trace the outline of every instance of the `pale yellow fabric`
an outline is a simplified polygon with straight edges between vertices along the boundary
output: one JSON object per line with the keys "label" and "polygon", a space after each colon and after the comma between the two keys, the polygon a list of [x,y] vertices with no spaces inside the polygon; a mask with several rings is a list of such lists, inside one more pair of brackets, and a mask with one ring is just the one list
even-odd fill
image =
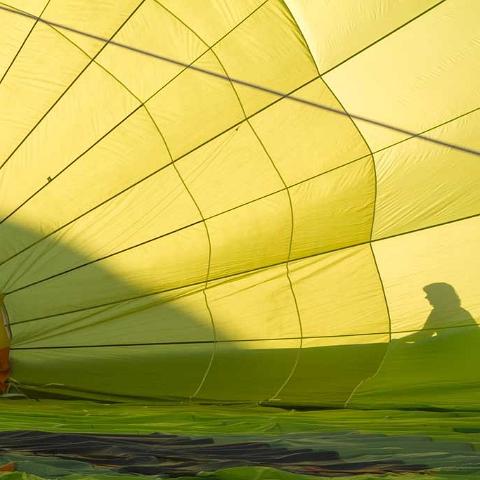
{"label": "pale yellow fabric", "polygon": [[[157,95],[147,102],[147,106],[164,137],[174,159],[187,154],[242,120],[243,114],[235,93],[228,81],[222,80],[191,69],[187,69],[164,88]],[[209,51],[193,64],[197,67],[220,74],[225,74],[217,58],[212,52]],[[223,115],[218,115],[219,108],[223,111]]]}
{"label": "pale yellow fabric", "polygon": [[199,0],[194,0],[193,6],[191,0],[165,0],[160,2],[162,6],[172,12],[176,17],[180,19],[201,37],[208,45],[212,45],[217,42],[223,37],[229,34],[231,30],[235,29],[238,24],[242,23],[259,9],[265,2],[265,0],[247,0],[230,2],[226,2],[222,0],[213,0],[206,2]]}
{"label": "pale yellow fabric", "polygon": [[[0,21],[3,26],[2,31],[4,45],[0,52],[0,71],[5,72],[17,53],[18,49],[18,45],[22,43],[32,26],[32,22],[28,19],[21,16],[16,16],[12,19],[12,14],[4,11],[0,11]],[[10,5],[23,11],[26,9],[35,15],[39,15],[42,11],[46,4],[46,0],[25,0],[21,1],[10,2]]]}
{"label": "pale yellow fabric", "polygon": [[[222,340],[267,339],[300,337],[299,318],[294,297],[289,283],[285,266],[281,265],[250,274],[231,278],[226,281],[211,282],[207,294],[208,303],[218,331],[217,339]],[[237,307],[242,304],[242,308]]]}
{"label": "pale yellow fabric", "polygon": [[[63,173],[60,181],[55,180],[33,198],[23,207],[6,221],[0,232],[0,238],[4,246],[2,253],[5,257],[31,244],[31,235],[29,231],[17,232],[14,241],[11,240],[10,229],[5,227],[18,223],[26,224],[39,222],[44,233],[49,233],[75,218],[84,215],[87,211],[141,180],[156,170],[166,166],[170,161],[167,151],[145,109],[139,109],[84,155]],[[18,274],[18,265],[8,264],[9,273],[13,269]],[[142,158],[143,162],[131,162],[134,157]],[[41,219],[38,218],[38,211],[44,212]],[[88,195],[83,194],[87,189]],[[4,276],[9,275],[6,270]],[[102,161],[97,161],[100,156]]]}
{"label": "pale yellow fabric", "polygon": [[[289,92],[315,77],[317,72],[314,62],[311,58],[304,42],[294,27],[294,22],[282,2],[269,1],[253,15],[239,26],[213,48],[224,66],[226,72],[230,77],[237,78],[251,83],[264,85],[271,89],[283,92]],[[279,97],[244,86],[235,86],[247,116],[277,99]]]}
{"label": "pale yellow fabric", "polygon": [[[75,267],[89,259],[103,258],[114,252],[120,251],[149,239],[164,236],[187,225],[198,223],[201,218],[193,202],[172,166],[168,166],[157,175],[143,182],[141,186],[131,189],[126,195],[115,198],[112,202],[91,212],[50,238],[51,243],[61,239],[62,243],[68,243],[73,249],[69,252],[64,252],[60,256],[57,248],[42,255],[42,264],[22,269],[21,282],[33,282],[47,275],[52,275],[60,269],[67,269]],[[86,258],[78,254],[84,251],[86,244],[89,252]],[[19,283],[10,281],[6,288],[15,288]],[[162,189],[157,188],[160,181]]]}
{"label": "pale yellow fabric", "polygon": [[[72,161],[82,154],[136,107],[139,103],[122,86],[95,64],[92,64],[73,86],[64,95],[62,99],[52,111],[35,129],[17,149],[3,169],[1,198],[5,213],[11,211],[32,194],[47,183]],[[73,58],[77,55],[83,60],[84,55],[73,49]],[[54,38],[63,45],[69,44],[57,36]],[[48,30],[48,35],[55,35]],[[70,53],[64,53],[70,58]],[[108,97],[104,92],[109,91]],[[64,118],[70,119],[67,123]]]}
{"label": "pale yellow fabric", "polygon": [[[428,144],[418,139],[410,139],[375,155],[375,160],[378,179],[378,190],[373,238],[380,238],[478,214],[480,202],[480,190],[477,183],[480,177],[480,163],[475,156],[445,147]],[[474,149],[480,150],[480,110],[471,113],[428,132],[429,136]]]}
{"label": "pale yellow fabric", "polygon": [[[148,1],[132,17],[116,36],[114,40],[127,45],[133,45],[137,48],[153,52],[159,52],[166,57],[189,64],[206,52],[208,47],[185,25],[154,1]],[[113,46],[108,46],[98,55],[98,62],[110,72],[130,90],[144,102],[156,93],[182,71],[183,67],[159,61],[157,59]],[[142,72],[133,76],[132,72]],[[159,30],[158,25],[163,25]],[[174,37],[176,42],[171,42]]]}
{"label": "pale yellow fabric", "polygon": [[371,159],[367,158],[355,163],[328,173],[294,187],[291,190],[295,227],[293,234],[292,257],[299,258],[369,241],[373,211],[375,189],[374,172]]}
{"label": "pale yellow fabric", "polygon": [[[369,245],[364,245],[293,262],[290,268],[291,276],[302,320],[302,329],[304,337],[319,337],[352,336],[351,341],[358,344],[359,340],[355,335],[369,333],[384,333],[389,331],[389,321],[381,286]],[[314,344],[310,342],[304,346]]]}
{"label": "pale yellow fabric", "polygon": [[[0,146],[0,152],[4,161],[19,145],[22,140],[88,63],[87,57],[52,29],[44,25],[38,25],[34,29],[24,47],[22,55],[18,55],[3,79],[0,94],[2,109],[0,120],[4,139]],[[4,63],[2,74],[7,70],[13,58],[9,58],[8,63]],[[7,201],[8,197],[2,194],[2,201]],[[21,31],[27,36],[29,28]],[[45,51],[52,52],[47,56],[43,55]]]}
{"label": "pale yellow fabric", "polygon": [[[478,52],[480,3],[467,0],[460,0],[453,2],[446,1],[405,27],[325,75],[324,79],[341,100],[347,111],[418,133],[465,113],[480,104],[480,89],[474,87],[472,80],[480,75],[480,63]],[[361,122],[357,123],[372,151],[385,147],[407,136],[390,129]]]}
{"label": "pale yellow fabric", "polygon": [[[65,25],[74,29],[84,32],[91,33],[106,38],[110,38],[128,19],[129,23],[132,19],[132,15],[136,14],[137,8],[141,3],[137,0],[123,0],[114,4],[109,1],[92,2],[88,4],[88,8],[85,8],[85,3],[81,1],[75,0],[53,1],[49,1],[44,13],[44,17],[53,22]],[[96,55],[104,46],[104,42],[81,35],[77,33],[66,30],[61,30],[62,34],[90,55]],[[30,6],[25,5],[25,10],[30,11]],[[128,24],[124,27],[128,29]],[[24,0],[22,3],[27,4]]]}
{"label": "pale yellow fabric", "polygon": [[309,48],[321,73],[333,68],[389,34],[440,2],[439,0],[409,0],[400,2],[396,0],[364,0],[360,1],[352,0],[337,1],[323,0],[285,0],[308,43]]}
{"label": "pale yellow fabric", "polygon": [[243,123],[236,128],[230,130],[178,161],[177,166],[178,170],[198,204],[205,218],[221,214],[227,210],[255,200],[276,191],[282,190],[284,186],[274,166],[249,125]]}
{"label": "pale yellow fabric", "polygon": [[[67,26],[178,61],[178,65],[1,10],[0,98],[0,286],[13,328],[13,347],[47,348],[14,352],[24,381],[33,385],[41,368],[41,384],[61,383],[65,389],[94,395],[160,398],[196,398],[215,401],[266,400],[341,406],[348,402],[356,387],[378,371],[390,340],[422,329],[431,310],[422,288],[433,283],[448,283],[457,293],[463,308],[480,324],[479,240],[480,170],[478,156],[396,132],[394,126],[472,149],[479,149],[480,3],[472,1],[302,0],[125,0],[117,1],[13,1],[12,6]],[[127,388],[117,369],[124,371],[130,364],[144,373]],[[350,114],[389,124],[383,127],[353,118]],[[237,84],[232,79],[258,84],[259,89]],[[307,105],[286,97],[290,94],[318,106]],[[91,379],[81,373],[87,367],[93,371]]]}
{"label": "pale yellow fabric", "polygon": [[288,256],[291,233],[291,211],[287,192],[281,192],[244,206],[207,221],[207,226],[210,233],[212,252],[210,278],[216,278],[279,263],[283,263]]}
{"label": "pale yellow fabric", "polygon": [[[287,185],[292,185],[322,174],[328,171],[369,155],[369,150],[361,136],[349,118],[296,102],[289,102],[281,101],[254,116],[251,120],[252,124],[275,163],[278,170]],[[301,99],[317,102],[332,108],[342,110],[342,106],[321,79],[317,79],[295,92],[295,96]],[[322,126],[311,133],[314,125]]]}
{"label": "pale yellow fabric", "polygon": [[432,308],[426,299],[423,287],[433,283],[444,282],[453,286],[463,306],[480,325],[480,300],[478,294],[480,278],[480,259],[478,253],[478,245],[480,238],[480,219],[476,217],[471,219],[417,232],[412,234],[376,242],[373,247],[379,263],[388,300],[393,332],[422,330]]}

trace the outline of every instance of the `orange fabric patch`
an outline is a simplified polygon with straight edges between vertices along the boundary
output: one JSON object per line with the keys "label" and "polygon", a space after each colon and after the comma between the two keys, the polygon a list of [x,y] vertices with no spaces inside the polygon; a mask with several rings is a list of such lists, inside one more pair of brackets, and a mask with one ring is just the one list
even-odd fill
{"label": "orange fabric patch", "polygon": [[8,378],[10,372],[9,363],[9,347],[0,349],[0,393],[6,391],[6,381]]}
{"label": "orange fabric patch", "polygon": [[0,472],[12,472],[16,470],[16,465],[14,462],[10,462],[6,464],[0,466]]}

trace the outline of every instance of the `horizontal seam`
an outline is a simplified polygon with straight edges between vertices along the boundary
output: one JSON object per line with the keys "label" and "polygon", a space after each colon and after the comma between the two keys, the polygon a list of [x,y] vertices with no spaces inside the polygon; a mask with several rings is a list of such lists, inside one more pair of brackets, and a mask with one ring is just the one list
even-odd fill
{"label": "horizontal seam", "polygon": [[[389,332],[380,332],[382,333],[351,334],[327,336],[315,336],[303,337],[299,336],[291,337],[269,338],[237,339],[230,339],[204,340],[161,342],[128,343],[108,344],[84,345],[70,345],[48,346],[26,347],[12,347],[11,350],[52,349],[88,348],[117,347],[151,346],[174,345],[188,345],[222,343],[237,343],[279,341],[292,341],[304,339],[313,339],[346,338],[361,336],[376,336],[387,335]],[[384,344],[388,342],[380,342]]]}
{"label": "horizontal seam", "polygon": [[[359,333],[351,334],[323,335],[265,338],[237,339],[223,339],[201,340],[183,341],[161,342],[129,343],[108,344],[88,345],[71,345],[49,346],[25,347],[12,347],[11,350],[42,349],[88,348],[115,347],[170,345],[210,344],[213,343],[234,343],[257,342],[303,340],[346,338],[372,336],[387,336],[391,333],[389,329],[388,331]],[[449,330],[463,328],[480,328],[480,325],[464,324],[459,325],[433,328],[426,328],[410,330],[391,330],[393,334],[406,333],[414,333]],[[357,344],[345,344],[345,346],[352,345],[359,345]],[[379,343],[389,344],[389,341]],[[397,340],[406,340],[404,338]],[[394,338],[392,342],[397,341]],[[364,346],[369,344],[360,344]]]}

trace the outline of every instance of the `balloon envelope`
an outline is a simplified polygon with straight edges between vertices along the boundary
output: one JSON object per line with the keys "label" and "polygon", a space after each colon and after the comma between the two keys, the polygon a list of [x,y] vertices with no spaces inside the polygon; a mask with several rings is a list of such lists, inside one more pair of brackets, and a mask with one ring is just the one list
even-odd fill
{"label": "balloon envelope", "polygon": [[[0,89],[2,141],[0,145],[0,289],[13,338],[0,334],[0,348],[11,353],[12,379],[31,392],[101,399],[144,399],[221,402],[257,401],[283,405],[480,407],[479,371],[480,265],[480,158],[480,121],[479,2],[333,2],[298,0],[245,1],[125,0],[118,2],[19,0],[1,12]],[[9,368],[3,360],[0,375]]]}

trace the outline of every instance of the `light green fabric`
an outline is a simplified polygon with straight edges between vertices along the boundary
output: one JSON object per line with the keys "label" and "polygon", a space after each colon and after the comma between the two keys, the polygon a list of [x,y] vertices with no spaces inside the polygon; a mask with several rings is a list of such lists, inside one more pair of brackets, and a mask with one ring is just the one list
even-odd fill
{"label": "light green fabric", "polygon": [[[185,405],[173,406],[126,404],[113,405],[74,401],[32,400],[1,400],[0,405],[0,430],[38,430],[54,432],[110,433],[144,434],[158,432],[194,437],[212,438],[218,443],[249,441],[260,441],[289,448],[313,448],[339,451],[341,458],[360,461],[401,460],[409,464],[421,463],[430,467],[430,473],[420,475],[406,474],[400,478],[412,479],[423,478],[444,480],[458,478],[476,479],[480,473],[480,414],[473,412],[441,412],[378,410],[374,411],[348,410],[299,411],[249,406],[222,407]],[[43,459],[26,455],[2,456],[2,461],[16,460],[20,469],[47,478],[66,475],[69,471],[87,478],[109,478],[110,473],[81,463],[47,457]],[[205,474],[208,479],[293,479],[301,476],[265,468],[243,467]],[[363,478],[399,478],[393,475],[377,477],[370,475]],[[121,480],[131,477],[117,476]]]}

